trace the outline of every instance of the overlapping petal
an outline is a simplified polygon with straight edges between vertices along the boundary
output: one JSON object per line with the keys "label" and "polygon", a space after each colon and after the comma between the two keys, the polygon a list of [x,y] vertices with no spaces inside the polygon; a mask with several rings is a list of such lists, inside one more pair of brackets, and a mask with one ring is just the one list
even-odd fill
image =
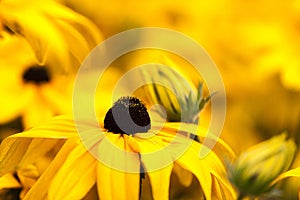
{"label": "overlapping petal", "polygon": [[69,200],[78,199],[82,199],[88,192],[96,182],[96,178],[95,174],[96,172],[97,160],[87,151],[83,145],[77,145],[69,154],[65,161],[51,181],[48,194],[48,198],[53,200],[58,199],[56,200],[63,199],[71,199]]}
{"label": "overlapping petal", "polygon": [[[54,64],[60,63],[63,70],[73,70],[71,66],[75,65],[79,67],[80,64],[93,47],[99,43],[102,39],[101,34],[96,26],[91,21],[68,8],[63,6],[56,2],[49,0],[41,2],[33,0],[29,3],[26,1],[20,1],[16,3],[12,1],[2,1],[0,8],[3,22],[9,29],[25,38],[29,43],[34,51],[37,59],[40,64],[50,63]],[[32,23],[32,19],[34,19],[35,23]],[[79,44],[81,48],[77,48]]]}
{"label": "overlapping petal", "polygon": [[66,117],[57,117],[52,121],[38,128],[33,129],[28,131],[13,135],[7,138],[1,143],[0,150],[0,174],[3,175],[9,172],[16,170],[21,167],[32,163],[38,159],[46,155],[53,150],[58,151],[67,138],[76,136],[75,127],[72,120],[70,120]]}
{"label": "overlapping petal", "polygon": [[139,168],[140,170],[140,162],[138,156],[126,142],[129,136],[122,136],[118,134],[107,134],[108,139],[102,139],[107,142],[101,142],[99,146],[99,155],[100,161],[97,166],[97,185],[98,189],[99,197],[104,199],[111,200],[117,199],[124,200],[128,199],[137,200],[139,199],[140,179]]}

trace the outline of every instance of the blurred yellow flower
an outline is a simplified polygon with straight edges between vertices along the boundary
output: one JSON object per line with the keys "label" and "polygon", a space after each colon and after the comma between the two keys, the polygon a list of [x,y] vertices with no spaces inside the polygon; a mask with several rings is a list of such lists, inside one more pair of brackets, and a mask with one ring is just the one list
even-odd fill
{"label": "blurred yellow flower", "polygon": [[3,123],[13,119],[21,115],[22,117],[23,124],[25,128],[31,127],[44,121],[55,115],[62,113],[71,113],[72,105],[72,91],[74,75],[66,75],[55,73],[55,71],[47,65],[43,66],[38,65],[31,49],[25,40],[18,37],[8,36],[1,40],[0,47],[1,62],[0,73],[1,80],[0,85],[0,92],[2,95],[0,107],[2,111],[0,115],[0,122]]}
{"label": "blurred yellow flower", "polygon": [[28,2],[23,0],[17,1],[4,0],[0,4],[0,21],[1,25],[0,38],[0,61],[1,65],[0,69],[1,75],[0,92],[3,96],[0,101],[2,111],[0,115],[0,123],[2,124],[21,116],[24,128],[31,127],[45,121],[54,115],[65,113],[71,113],[72,109],[72,99],[73,83],[75,76],[74,72],[76,72],[81,63],[91,50],[102,40],[102,36],[98,28],[89,20],[68,8],[63,6],[56,2],[49,0],[41,2],[33,0]]}
{"label": "blurred yellow flower", "polygon": [[6,31],[12,34],[15,34],[26,39],[32,48],[39,65],[48,65],[52,67],[57,71],[69,72],[79,67],[81,63],[93,48],[103,39],[100,30],[91,21],[72,10],[52,0],[46,0],[42,2],[37,0],[18,0],[20,1],[3,0],[0,4],[0,18]]}
{"label": "blurred yellow flower", "polygon": [[247,196],[251,196],[253,197],[262,195],[271,191],[275,180],[278,177],[289,168],[293,161],[296,150],[296,145],[292,139],[287,139],[285,134],[281,134],[259,144],[255,145],[240,155],[232,166],[229,167],[229,175],[232,182],[239,190],[239,199],[243,199],[243,197]]}
{"label": "blurred yellow flower", "polygon": [[[37,159],[43,157],[60,141],[64,141],[64,144],[53,161],[40,177],[27,194],[24,199],[82,199],[96,186],[99,198],[107,199],[146,199],[150,198],[157,199],[180,198],[168,195],[174,194],[172,188],[172,172],[177,171],[176,176],[183,180],[185,175],[193,177],[192,181],[179,181],[187,188],[191,187],[196,190],[197,198],[216,199],[235,199],[235,192],[226,178],[224,165],[216,152],[221,151],[231,153],[230,149],[219,139],[215,149],[202,159],[198,157],[201,148],[207,148],[201,144],[177,133],[197,130],[196,134],[202,139],[207,135],[194,124],[174,123],[167,122],[162,126],[151,122],[143,104],[136,98],[120,98],[107,113],[104,122],[104,129],[99,127],[99,124],[93,124],[90,120],[77,122],[77,128],[84,128],[85,132],[77,132],[76,125],[70,117],[59,117],[55,118],[44,125],[19,134],[6,138],[1,145],[0,156],[0,176],[19,169],[32,163]],[[130,120],[123,120],[127,111],[132,118],[133,122],[140,126],[130,126]],[[186,195],[191,195],[183,192],[179,196]],[[151,189],[147,190],[149,183]]]}

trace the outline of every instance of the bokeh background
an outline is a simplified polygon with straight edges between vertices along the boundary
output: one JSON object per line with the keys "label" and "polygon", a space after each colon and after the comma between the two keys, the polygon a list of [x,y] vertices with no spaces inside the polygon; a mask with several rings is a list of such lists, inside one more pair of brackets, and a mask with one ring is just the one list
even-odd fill
{"label": "bokeh background", "polygon": [[[238,154],[254,144],[286,131],[289,137],[294,138],[298,146],[300,142],[300,35],[300,0],[294,0],[254,0],[250,1],[234,0],[212,0],[208,1],[194,0],[187,1],[173,0],[155,0],[151,1],[139,0],[113,0],[109,1],[95,0],[58,0],[59,3],[90,19],[97,27],[101,33],[102,40],[122,31],[134,28],[147,26],[168,28],[179,31],[199,42],[206,50],[218,67],[223,78],[227,94],[227,117],[221,137],[233,147],[234,151]],[[14,68],[16,64],[21,65],[29,59],[17,59],[26,55],[31,58],[33,54],[23,40],[8,44],[0,37],[0,48],[1,76],[12,77],[4,68]],[[8,135],[25,129],[24,120],[21,114],[3,120],[0,126],[0,133],[2,139]],[[291,178],[284,183],[287,199],[295,199],[297,190],[300,185],[300,181],[295,178]],[[131,66],[127,59],[114,63],[110,73],[115,74],[108,79],[116,79]],[[2,90],[0,104],[11,94],[9,90]],[[294,167],[300,166],[300,153],[295,158]],[[0,80],[1,87],[7,87],[6,79]],[[22,0],[16,1],[9,0],[0,2],[12,2],[17,5]],[[18,99],[18,94],[13,97]],[[32,19],[33,25],[36,20]]]}

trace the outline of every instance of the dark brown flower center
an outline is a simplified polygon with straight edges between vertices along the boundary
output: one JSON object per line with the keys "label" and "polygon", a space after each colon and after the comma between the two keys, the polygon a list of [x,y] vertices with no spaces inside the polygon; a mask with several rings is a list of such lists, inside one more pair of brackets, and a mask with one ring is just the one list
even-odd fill
{"label": "dark brown flower center", "polygon": [[40,84],[50,82],[51,78],[50,79],[50,75],[46,67],[42,66],[32,66],[30,67],[24,71],[22,78],[23,78],[24,82],[29,82],[37,84]]}
{"label": "dark brown flower center", "polygon": [[130,135],[131,134],[147,132],[151,127],[151,121],[149,115],[145,106],[138,98],[132,97],[122,97],[118,99],[106,114],[104,121],[104,128],[111,132],[118,134],[126,134]]}

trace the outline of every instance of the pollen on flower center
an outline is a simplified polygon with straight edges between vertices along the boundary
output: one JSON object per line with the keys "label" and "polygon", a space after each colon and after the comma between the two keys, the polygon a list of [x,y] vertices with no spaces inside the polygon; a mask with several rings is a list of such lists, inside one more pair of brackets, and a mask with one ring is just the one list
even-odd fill
{"label": "pollen on flower center", "polygon": [[22,78],[23,78],[24,82],[31,82],[36,84],[40,84],[49,82],[50,80],[50,75],[46,67],[40,66],[32,66],[30,67],[24,71]]}
{"label": "pollen on flower center", "polygon": [[149,115],[145,106],[138,98],[132,97],[122,97],[116,101],[113,106],[106,114],[104,121],[104,128],[111,132],[118,134],[126,134],[130,135],[131,134],[147,132],[151,127],[150,119]]}

